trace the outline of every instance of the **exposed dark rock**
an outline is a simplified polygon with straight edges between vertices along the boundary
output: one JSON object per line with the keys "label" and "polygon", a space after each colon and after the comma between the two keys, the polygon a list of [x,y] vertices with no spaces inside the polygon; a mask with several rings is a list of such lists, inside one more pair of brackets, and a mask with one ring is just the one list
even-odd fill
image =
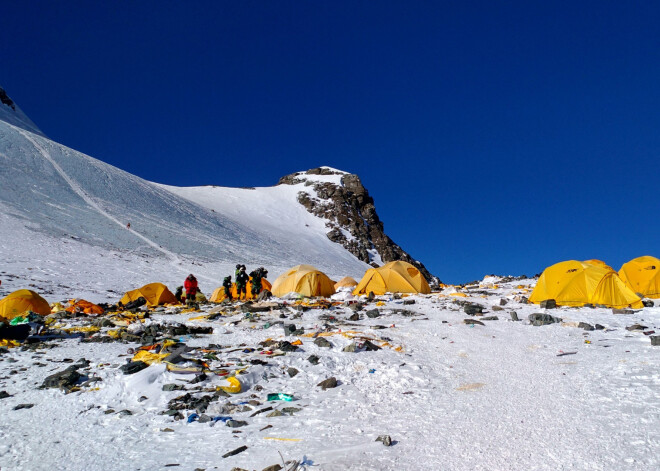
{"label": "exposed dark rock", "polygon": [[317,386],[321,387],[324,391],[325,390],[329,388],[333,388],[337,387],[337,381],[335,377],[331,377],[317,384]]}
{"label": "exposed dark rock", "polygon": [[351,315],[348,319],[348,320],[353,321],[358,321],[360,320],[360,316],[356,311],[355,313]]}
{"label": "exposed dark rock", "polygon": [[650,299],[643,299],[642,302],[645,308],[646,307],[654,307],[654,301]]}
{"label": "exposed dark rock", "polygon": [[483,322],[473,319],[464,319],[464,323],[468,325],[480,325],[484,326],[485,325]]}
{"label": "exposed dark rock", "polygon": [[72,365],[64,370],[56,373],[45,378],[45,379],[40,387],[41,389],[52,388],[59,388],[63,390],[68,391],[79,382],[82,376],[78,371],[81,365]]}
{"label": "exposed dark rock", "polygon": [[619,309],[613,308],[612,311],[613,314],[624,315],[629,315],[634,314],[634,311],[631,309]]}
{"label": "exposed dark rock", "polygon": [[330,342],[326,339],[322,337],[319,337],[315,339],[314,344],[322,348],[332,348],[333,346],[331,342]]}
{"label": "exposed dark rock", "polygon": [[499,302],[500,307],[501,306],[506,306],[504,305],[508,304],[508,300],[505,298],[501,298]]}
{"label": "exposed dark rock", "polygon": [[635,323],[637,324],[633,324],[632,326],[626,327],[626,330],[631,331],[642,331],[647,329],[649,327],[639,324]]}
{"label": "exposed dark rock", "polygon": [[557,307],[556,302],[556,300],[552,299],[548,299],[540,302],[540,308],[543,309],[554,309]]}
{"label": "exposed dark rock", "polygon": [[484,306],[474,303],[469,303],[464,306],[464,312],[469,315],[475,315],[480,314],[484,311]]}
{"label": "exposed dark rock", "polygon": [[374,441],[379,441],[383,443],[383,445],[388,446],[388,447],[392,445],[392,440],[390,436],[388,435],[381,435]]}
{"label": "exposed dark rock", "polygon": [[262,471],[279,471],[283,469],[279,464],[274,464],[263,469]]}
{"label": "exposed dark rock", "polygon": [[287,370],[287,374],[291,377],[295,377],[299,372],[299,370],[293,367],[289,367]]}
{"label": "exposed dark rock", "polygon": [[650,336],[651,344],[653,346],[660,346],[660,336]]}
{"label": "exposed dark rock", "polygon": [[307,359],[311,364],[316,365],[319,363],[319,357],[315,355],[310,355],[311,356]]}
{"label": "exposed dark rock", "polygon": [[380,316],[380,311],[379,313],[378,309],[372,309],[368,311],[367,310],[366,315],[370,318],[376,318]]}
{"label": "exposed dark rock", "polygon": [[238,454],[246,450],[247,450],[248,447],[244,445],[224,454],[224,455],[221,456],[224,458]]}
{"label": "exposed dark rock", "polygon": [[137,361],[135,362],[130,362],[124,365],[120,368],[124,374],[133,374],[138,372],[150,366],[146,363],[141,361]]}
{"label": "exposed dark rock", "polygon": [[[430,273],[422,263],[414,259],[390,239],[384,232],[383,224],[377,215],[373,199],[364,187],[357,175],[339,173],[326,168],[318,168],[281,177],[278,183],[293,185],[302,183],[313,188],[317,196],[302,191],[298,193],[298,200],[310,213],[327,220],[328,238],[334,242],[340,244],[359,259],[370,264],[372,260],[369,250],[376,249],[383,262],[402,260],[412,264],[419,269],[425,278],[432,284],[436,285],[440,281]],[[303,175],[325,175],[336,174],[342,175],[340,186],[330,182],[313,182],[305,179]],[[344,235],[344,231],[350,233],[350,239]]]}
{"label": "exposed dark rock", "polygon": [[511,320],[514,321],[519,321],[520,319],[518,317],[517,312],[513,311],[510,312]]}
{"label": "exposed dark rock", "polygon": [[415,304],[415,300],[413,299],[407,299],[403,301],[403,305],[411,305]]}
{"label": "exposed dark rock", "polygon": [[3,88],[0,88],[0,101],[1,103],[10,107],[14,110],[16,109],[14,103]]}
{"label": "exposed dark rock", "polygon": [[19,404],[13,408],[13,410],[28,409],[32,408],[35,405],[33,404]]}
{"label": "exposed dark rock", "polygon": [[552,316],[547,314],[535,313],[528,316],[529,321],[535,326],[540,326],[552,324],[561,322],[561,319]]}
{"label": "exposed dark rock", "polygon": [[587,331],[591,331],[595,330],[594,326],[584,322],[580,322],[578,325],[578,328],[581,328]]}

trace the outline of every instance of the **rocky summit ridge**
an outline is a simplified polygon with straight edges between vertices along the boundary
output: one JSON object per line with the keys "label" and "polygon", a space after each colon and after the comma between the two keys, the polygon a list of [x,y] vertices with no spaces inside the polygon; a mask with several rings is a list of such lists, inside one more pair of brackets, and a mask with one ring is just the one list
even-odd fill
{"label": "rocky summit ridge", "polygon": [[[303,184],[312,188],[314,192],[299,191],[297,199],[299,203],[316,216],[326,220],[327,236],[330,240],[341,245],[359,259],[375,267],[392,261],[401,260],[412,264],[419,269],[430,284],[437,284],[441,281],[429,272],[423,263],[413,258],[389,237],[384,233],[384,226],[377,213],[374,201],[360,180],[359,176],[328,167],[320,167],[301,172],[293,173],[280,178],[278,185],[292,185]],[[325,176],[335,175],[340,178],[324,180],[313,177],[320,175]]]}

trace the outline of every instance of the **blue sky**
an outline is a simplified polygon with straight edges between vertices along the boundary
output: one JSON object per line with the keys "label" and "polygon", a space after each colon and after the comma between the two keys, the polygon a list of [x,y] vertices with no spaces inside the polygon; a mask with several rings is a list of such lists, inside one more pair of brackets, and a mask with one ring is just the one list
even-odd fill
{"label": "blue sky", "polygon": [[536,274],[549,264],[568,259],[601,258],[617,269],[625,261],[644,254],[659,256],[658,180],[660,173],[660,4],[620,2],[337,2],[167,2],[41,2],[21,1],[4,5],[0,47],[2,70],[0,85],[50,138],[147,179],[174,185],[268,186],[287,173],[327,165],[359,174],[374,199],[387,234],[445,282],[465,282],[491,274]]}

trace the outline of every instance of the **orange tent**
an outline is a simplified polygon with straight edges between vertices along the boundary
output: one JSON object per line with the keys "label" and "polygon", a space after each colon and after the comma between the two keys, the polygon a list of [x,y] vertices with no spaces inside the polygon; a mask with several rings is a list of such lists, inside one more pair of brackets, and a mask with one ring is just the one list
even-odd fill
{"label": "orange tent", "polygon": [[104,309],[97,305],[83,299],[77,301],[73,300],[72,305],[65,309],[68,312],[72,313],[77,311],[82,312],[89,315],[101,315],[104,313]]}

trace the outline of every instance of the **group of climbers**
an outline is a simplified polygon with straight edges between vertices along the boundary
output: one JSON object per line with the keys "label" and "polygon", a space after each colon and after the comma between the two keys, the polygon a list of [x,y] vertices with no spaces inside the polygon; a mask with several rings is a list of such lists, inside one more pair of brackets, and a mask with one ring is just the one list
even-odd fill
{"label": "group of climbers", "polygon": [[[262,292],[262,280],[267,278],[268,272],[264,267],[260,267],[247,274],[245,265],[241,264],[237,264],[234,272],[237,299],[247,299],[248,295],[247,290],[248,283],[250,283],[252,296],[256,298]],[[192,273],[186,279],[183,286],[178,286],[175,296],[180,302],[193,303],[199,290],[197,280]],[[233,296],[232,293],[232,275],[224,277],[222,284],[226,298],[231,301]],[[185,297],[183,292],[185,289]]]}

